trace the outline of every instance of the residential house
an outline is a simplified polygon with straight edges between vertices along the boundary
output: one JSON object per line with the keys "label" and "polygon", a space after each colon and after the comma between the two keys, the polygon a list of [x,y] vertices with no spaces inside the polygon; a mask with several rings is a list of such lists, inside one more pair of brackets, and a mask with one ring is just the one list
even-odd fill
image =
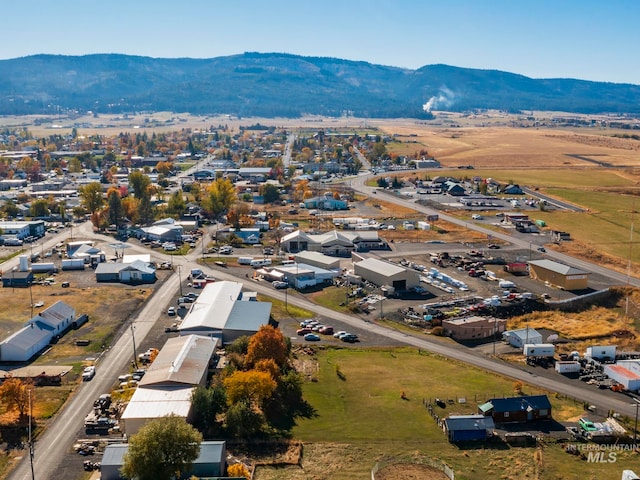
{"label": "residential house", "polygon": [[522,423],[539,420],[550,420],[552,417],[552,407],[548,398],[546,395],[536,395],[532,396],[524,396],[492,399],[478,407],[479,413],[485,416],[491,416],[496,424],[503,423]]}

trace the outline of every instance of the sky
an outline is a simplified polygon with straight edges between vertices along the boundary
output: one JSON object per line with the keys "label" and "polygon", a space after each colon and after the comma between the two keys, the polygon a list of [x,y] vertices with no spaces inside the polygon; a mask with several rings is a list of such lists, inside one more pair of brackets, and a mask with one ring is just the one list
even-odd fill
{"label": "sky", "polygon": [[307,56],[331,57],[413,69],[432,64],[443,64],[468,68],[500,70],[536,78],[571,78],[607,82],[640,84],[640,27],[640,1],[629,0],[266,0],[21,0],[2,3],[0,10],[3,19],[0,25],[0,60],[38,54],[82,55],[97,53],[117,53],[165,58],[209,58],[253,52],[276,52]]}

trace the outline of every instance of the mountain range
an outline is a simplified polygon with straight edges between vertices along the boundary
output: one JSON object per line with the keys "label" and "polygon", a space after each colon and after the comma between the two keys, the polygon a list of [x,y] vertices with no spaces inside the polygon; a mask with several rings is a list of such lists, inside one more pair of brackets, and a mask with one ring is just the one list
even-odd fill
{"label": "mountain range", "polygon": [[428,65],[415,70],[333,58],[309,57],[278,53],[249,53],[206,59],[177,58],[171,59],[112,54],[98,54],[81,56],[37,55],[0,61],[0,115],[51,114],[67,111],[106,113],[121,113],[151,111],[167,111],[209,115],[226,114],[245,116],[296,118],[306,114],[330,116],[349,115],[366,118],[432,118],[431,110],[466,111],[493,109],[514,112],[538,110],[593,114],[599,113],[640,114],[640,86],[569,79],[535,79],[504,71],[472,69],[441,65]]}

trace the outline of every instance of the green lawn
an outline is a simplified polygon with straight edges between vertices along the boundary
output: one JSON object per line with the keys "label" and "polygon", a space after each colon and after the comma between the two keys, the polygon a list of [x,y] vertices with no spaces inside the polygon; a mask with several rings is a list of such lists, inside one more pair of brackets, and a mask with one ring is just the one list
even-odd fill
{"label": "green lawn", "polygon": [[[410,458],[413,462],[442,461],[454,469],[457,479],[529,478],[546,480],[575,478],[598,479],[618,479],[623,468],[634,468],[638,461],[629,454],[620,455],[614,469],[611,464],[593,465],[568,454],[555,442],[545,443],[541,448],[512,448],[504,444],[482,446],[472,445],[460,447],[450,444],[423,404],[423,399],[436,397],[455,400],[453,404],[438,412],[442,415],[475,413],[478,404],[491,397],[513,395],[514,381],[434,355],[411,348],[385,349],[319,349],[317,356],[318,368],[312,380],[304,384],[305,399],[318,411],[315,418],[301,420],[294,431],[294,437],[305,442],[302,466],[258,468],[256,480],[326,478],[337,479],[368,478],[374,464],[382,458]],[[563,420],[582,414],[580,402],[561,400],[550,394],[556,420]],[[524,394],[536,394],[542,392],[525,385]],[[466,403],[457,403],[463,397]]]}

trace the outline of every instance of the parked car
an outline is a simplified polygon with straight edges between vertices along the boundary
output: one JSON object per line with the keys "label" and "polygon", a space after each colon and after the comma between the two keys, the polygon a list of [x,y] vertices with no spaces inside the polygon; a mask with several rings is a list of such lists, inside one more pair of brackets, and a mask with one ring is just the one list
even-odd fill
{"label": "parked car", "polygon": [[287,289],[289,285],[288,284],[287,282],[281,281],[275,281],[271,284],[277,289]]}
{"label": "parked car", "polygon": [[333,334],[334,338],[338,338],[339,339],[340,337],[348,334],[348,332],[344,331],[339,331]]}
{"label": "parked car", "polygon": [[298,335],[304,335],[312,333],[312,329],[311,328],[303,327],[305,328],[298,329],[297,332]]}
{"label": "parked car", "polygon": [[219,252],[221,254],[225,254],[227,255],[233,253],[233,248],[230,246],[222,246],[224,247],[220,247]]}
{"label": "parked car", "polygon": [[488,247],[490,249],[500,249],[500,246],[496,244],[489,244]]}
{"label": "parked car", "polygon": [[546,249],[545,248],[541,246],[542,247],[538,247],[537,250],[540,252],[545,253],[546,251]]}
{"label": "parked car", "polygon": [[319,336],[313,333],[309,333],[304,336],[304,340],[307,341],[319,341],[321,340]]}
{"label": "parked car", "polygon": [[174,316],[176,315],[176,311],[175,307],[172,306],[168,308],[167,313],[170,316]]}
{"label": "parked car", "polygon": [[358,341],[359,341],[358,336],[354,334],[350,334],[350,333],[346,335],[345,335],[340,338],[341,341],[349,343],[354,343]]}
{"label": "parked car", "polygon": [[325,326],[319,330],[319,333],[326,335],[333,335],[334,331],[333,327],[329,326]]}

